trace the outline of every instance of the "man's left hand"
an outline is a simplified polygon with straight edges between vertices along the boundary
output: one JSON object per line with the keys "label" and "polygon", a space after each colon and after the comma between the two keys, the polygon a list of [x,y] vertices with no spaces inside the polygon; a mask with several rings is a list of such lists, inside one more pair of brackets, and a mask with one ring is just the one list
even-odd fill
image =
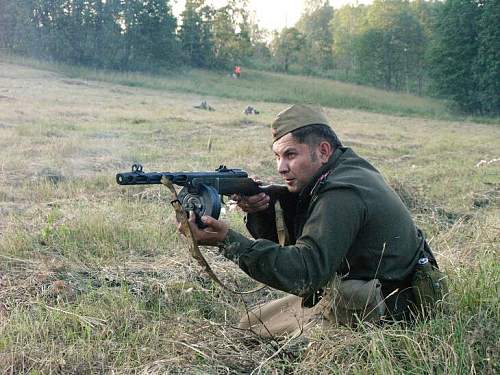
{"label": "man's left hand", "polygon": [[[194,238],[198,244],[203,245],[212,246],[216,246],[223,241],[226,237],[228,233],[229,228],[227,224],[221,221],[215,219],[209,216],[202,216],[201,218],[202,222],[208,227],[202,229],[198,227],[195,221],[195,214],[191,211],[188,223]],[[181,229],[180,224],[178,226],[179,231]]]}

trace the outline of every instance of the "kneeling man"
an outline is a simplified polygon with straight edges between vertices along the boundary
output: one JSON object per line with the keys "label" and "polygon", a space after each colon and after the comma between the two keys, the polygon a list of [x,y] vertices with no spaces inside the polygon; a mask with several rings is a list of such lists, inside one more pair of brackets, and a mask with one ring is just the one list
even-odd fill
{"label": "kneeling man", "polygon": [[294,105],[279,113],[272,125],[273,146],[278,171],[288,188],[288,193],[274,201],[264,193],[249,197],[238,197],[238,205],[247,213],[246,224],[254,239],[250,239],[228,227],[227,223],[208,217],[201,218],[208,228],[199,229],[191,216],[190,224],[194,237],[200,244],[219,246],[226,257],[236,262],[243,271],[256,280],[291,295],[256,307],[244,315],[239,325],[264,336],[280,336],[296,334],[318,321],[355,325],[359,321],[408,320],[420,309],[411,284],[419,263],[437,264],[420,230],[416,227],[408,210],[395,192],[387,184],[381,175],[372,165],[349,148],[343,147],[322,111],[303,105]]}

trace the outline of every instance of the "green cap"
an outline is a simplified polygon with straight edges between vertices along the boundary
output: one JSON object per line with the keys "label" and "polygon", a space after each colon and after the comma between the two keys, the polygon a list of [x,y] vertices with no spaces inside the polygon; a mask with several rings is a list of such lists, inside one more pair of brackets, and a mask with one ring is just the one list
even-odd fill
{"label": "green cap", "polygon": [[272,134],[274,143],[276,141],[285,135],[295,130],[309,125],[320,124],[330,126],[325,114],[322,109],[299,104],[294,104],[279,113],[271,125]]}

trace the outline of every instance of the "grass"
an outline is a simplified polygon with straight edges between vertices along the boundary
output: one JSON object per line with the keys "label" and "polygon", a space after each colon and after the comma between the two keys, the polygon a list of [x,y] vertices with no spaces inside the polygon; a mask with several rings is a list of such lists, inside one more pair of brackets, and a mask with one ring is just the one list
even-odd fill
{"label": "grass", "polygon": [[310,103],[330,107],[362,110],[380,113],[449,119],[455,116],[446,108],[446,102],[398,92],[393,92],[347,83],[319,78],[294,75],[289,75],[246,69],[240,80],[231,79],[229,72],[219,72],[195,69],[164,71],[162,75],[154,74],[107,71],[65,65],[61,64],[57,66],[34,60],[11,56],[10,61],[36,67],[57,71],[71,78],[112,83],[137,88],[144,88],[235,99],[246,101],[261,101],[277,103]]}
{"label": "grass", "polygon": [[[236,373],[443,374],[498,373],[499,306],[498,291],[500,272],[498,264],[500,163],[477,164],[499,158],[500,127],[465,121],[443,120],[441,103],[414,102],[421,114],[383,109],[411,105],[411,98],[398,98],[382,92],[320,80],[252,72],[253,78],[234,81],[214,73],[193,71],[178,77],[129,76],[82,70],[40,65],[23,65],[0,59],[0,373],[122,373],[126,374],[185,373]],[[280,294],[269,290],[239,298],[221,290],[188,257],[186,244],[177,234],[168,194],[158,187],[126,188],[115,185],[114,174],[128,170],[133,162],[142,162],[147,170],[211,170],[221,164],[244,169],[267,180],[277,180],[270,150],[269,121],[290,101],[303,97],[323,104],[341,139],[381,170],[411,209],[417,224],[425,230],[438,259],[450,279],[452,312],[412,326],[333,328],[312,331],[310,348],[296,351],[301,342],[278,343],[254,338],[234,327],[245,306]],[[227,261],[207,248],[203,250],[218,275],[229,285],[249,290],[255,284]],[[334,104],[334,87],[345,96],[349,88],[353,104],[363,95],[372,100],[366,111]],[[223,217],[234,227],[244,232],[241,213],[229,211]],[[192,108],[204,98],[217,110],[210,113]],[[241,112],[249,102],[263,112],[258,116],[246,116]],[[258,82],[259,73],[270,87]]]}

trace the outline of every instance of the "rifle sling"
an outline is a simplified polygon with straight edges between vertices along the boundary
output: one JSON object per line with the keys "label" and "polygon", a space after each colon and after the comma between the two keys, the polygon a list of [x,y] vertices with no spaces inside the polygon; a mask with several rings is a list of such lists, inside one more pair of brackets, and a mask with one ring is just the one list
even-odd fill
{"label": "rifle sling", "polygon": [[201,252],[189,226],[187,213],[186,213],[178,199],[176,190],[172,183],[169,179],[162,177],[160,182],[167,187],[172,194],[171,204],[175,211],[177,221],[181,224],[182,232],[186,234],[190,243],[189,246],[189,251],[192,256],[210,277],[210,278],[224,289],[232,293],[242,295],[253,293],[262,289],[266,286],[264,284],[253,290],[242,292],[234,290],[228,287],[218,278]]}

